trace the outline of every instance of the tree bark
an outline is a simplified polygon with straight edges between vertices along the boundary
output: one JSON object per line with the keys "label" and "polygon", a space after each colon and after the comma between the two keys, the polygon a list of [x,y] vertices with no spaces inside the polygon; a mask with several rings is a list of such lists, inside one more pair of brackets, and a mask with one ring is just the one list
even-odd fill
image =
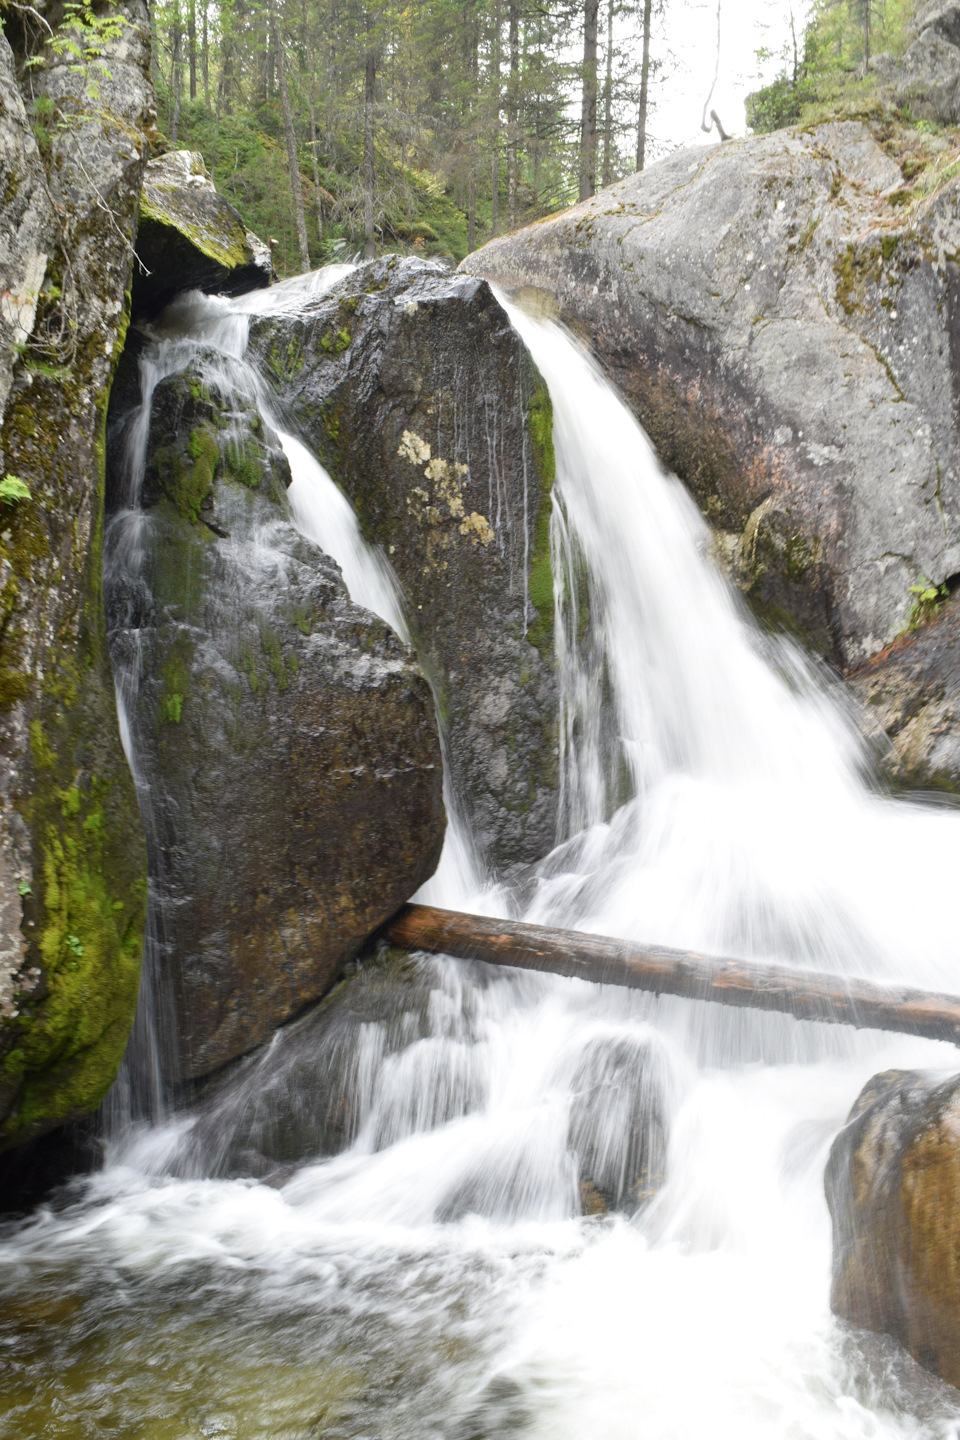
{"label": "tree bark", "polygon": [[364,254],[366,259],[374,259],[376,252],[374,194],[375,186],[374,137],[374,108],[376,73],[376,58],[374,50],[369,48],[366,55],[364,98],[364,152],[363,175],[364,219],[365,247]]}
{"label": "tree bark", "polygon": [[518,165],[519,78],[519,14],[517,0],[509,0],[508,11],[509,58],[509,73],[507,103],[508,134],[507,141],[507,205],[508,227],[512,229],[516,226],[517,211]]}
{"label": "tree bark", "polygon": [[272,2],[270,8],[270,26],[273,52],[275,57],[277,78],[280,94],[291,191],[295,218],[301,273],[309,271],[310,263],[303,198],[303,187],[301,178],[292,110],[287,81],[285,60],[275,6]]}
{"label": "tree bark", "polygon": [[868,71],[871,54],[871,22],[872,0],[862,0],[863,6],[863,42],[864,54],[863,63],[865,77]]}
{"label": "tree bark", "polygon": [[638,172],[644,170],[646,149],[650,59],[650,49],[653,0],[644,0],[643,19],[643,34],[641,82],[638,110],[636,168]]}
{"label": "tree bark", "polygon": [[206,108],[210,109],[209,47],[209,5],[208,0],[203,0],[202,43],[201,57],[204,97]]}
{"label": "tree bark", "polygon": [[581,201],[592,196],[596,189],[596,163],[597,141],[596,120],[597,98],[597,28],[599,0],[584,0],[582,97],[580,159],[579,197]]}
{"label": "tree bark", "polygon": [[788,1013],[798,1019],[916,1035],[960,1044],[960,998],[904,987],[889,987],[866,980],[704,956],[695,952],[641,945],[614,938],[494,919],[418,905],[407,905],[384,927],[383,934],[394,945],[494,964],[552,973],[583,980],[747,1008]]}
{"label": "tree bark", "polygon": [[606,72],[603,81],[603,169],[601,173],[601,185],[609,185],[613,178],[613,7],[616,0],[607,0],[607,37]]}
{"label": "tree bark", "polygon": [[323,237],[322,190],[319,177],[318,148],[318,142],[313,99],[309,103],[309,110],[311,145],[311,152],[315,194],[316,219],[318,242],[322,243]]}
{"label": "tree bark", "polygon": [[491,235],[496,236],[499,232],[499,189],[500,185],[499,160],[499,140],[501,92],[500,83],[501,49],[501,13],[499,0],[495,0],[493,14],[493,31],[491,53],[492,142],[491,173]]}
{"label": "tree bark", "polygon": [[187,15],[189,80],[189,97],[191,101],[196,100],[197,92],[197,37],[196,14],[196,0],[189,0]]}
{"label": "tree bark", "polygon": [[172,101],[172,114],[170,128],[170,143],[175,146],[177,142],[180,118],[181,61],[182,36],[179,11],[175,17],[172,50],[172,74],[171,79]]}

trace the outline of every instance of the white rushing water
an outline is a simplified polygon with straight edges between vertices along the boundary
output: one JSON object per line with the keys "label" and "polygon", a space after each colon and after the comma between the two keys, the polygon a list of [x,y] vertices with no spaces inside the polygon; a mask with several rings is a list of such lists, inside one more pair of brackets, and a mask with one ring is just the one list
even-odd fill
{"label": "white rushing water", "polygon": [[[194,1117],[127,1133],[74,1204],[40,1215],[0,1243],[0,1263],[31,1296],[47,1287],[80,1308],[68,1338],[20,1356],[15,1406],[0,1436],[99,1434],[185,1436],[541,1437],[545,1440],[894,1440],[955,1434],[959,1416],[946,1392],[889,1347],[853,1347],[829,1316],[830,1233],[821,1180],[829,1144],[866,1078],[889,1065],[956,1066],[951,1047],[876,1036],[433,959],[382,992],[376,970],[358,977],[355,1015],[297,1022],[242,1069],[232,1090]],[[763,639],[706,557],[707,529],[680,485],[664,473],[639,427],[588,359],[561,330],[509,311],[551,389],[558,467],[553,528],[566,835],[517,896],[477,882],[467,835],[455,836],[429,897],[440,903],[729,954],[956,990],[960,965],[951,883],[960,863],[960,815],[871,792],[858,736],[794,650]],[[365,548],[349,505],[299,439],[284,434],[296,523],[339,561],[351,594],[405,633],[397,589],[383,559]],[[301,304],[307,279],[287,292],[200,306],[189,332],[240,364],[250,308]],[[331,1125],[345,1137],[339,1155],[302,1164],[294,1154],[264,1181],[220,1177],[247,1151],[282,1159],[286,1135]],[[610,813],[615,765],[631,798]],[[575,623],[588,574],[589,636]],[[605,689],[613,697],[614,731],[599,711]]]}

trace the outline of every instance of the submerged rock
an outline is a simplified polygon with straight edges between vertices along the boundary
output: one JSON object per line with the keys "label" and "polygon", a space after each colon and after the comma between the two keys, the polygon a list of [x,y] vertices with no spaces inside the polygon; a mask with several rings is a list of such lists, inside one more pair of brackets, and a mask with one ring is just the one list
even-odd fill
{"label": "submerged rock", "polygon": [[268,248],[246,228],[237,210],[218,194],[199,153],[175,151],[150,160],[146,166],[140,203],[137,251],[140,263],[133,277],[133,305],[135,314],[154,313],[182,290],[196,288],[211,293],[237,294],[271,284],[272,264]]}
{"label": "submerged rock", "polygon": [[555,217],[489,243],[461,265],[539,304],[584,334],[632,405],[667,464],[687,483],[718,534],[717,550],[757,613],[844,666],[859,665],[890,643],[905,626],[920,573],[938,584],[960,573],[960,441],[954,424],[960,181],[951,180],[907,221],[895,204],[902,172],[863,123],[843,122],[682,151]]}
{"label": "submerged rock", "polygon": [[287,462],[257,413],[232,391],[209,389],[201,373],[190,370],[163,380],[154,391],[142,501],[145,508],[111,528],[109,557],[139,545],[144,556],[140,573],[110,559],[109,604],[114,661],[121,671],[139,666],[140,680],[132,716],[136,751],[148,789],[155,848],[151,861],[163,970],[172,979],[180,1078],[200,1076],[254,1047],[325,990],[370,934],[434,871],[444,832],[440,753],[429,687],[409,652],[383,622],[350,602],[337,566],[293,527],[286,502]]}
{"label": "submerged rock", "polygon": [[960,1079],[907,1071],[889,1071],[873,1077],[864,1088],[832,1148],[826,1172],[826,1189],[834,1232],[832,1309],[842,1318],[859,1327],[893,1336],[920,1363],[956,1387],[960,1380]]}
{"label": "submerged rock", "polygon": [[568,1143],[577,1161],[582,1208],[586,1214],[613,1211],[633,1212],[650,1200],[661,1186],[665,1172],[668,1126],[665,1087],[666,1062],[655,1036],[627,1032],[622,1035],[596,1037],[585,1046],[573,1077]]}
{"label": "submerged rock", "polygon": [[251,349],[271,375],[283,404],[354,505],[367,540],[383,547],[403,587],[414,644],[433,685],[450,744],[447,756],[455,793],[467,799],[478,847],[495,869],[535,860],[549,851],[555,840],[557,793],[556,680],[552,661],[553,587],[548,534],[553,474],[552,415],[548,393],[532,361],[486,282],[452,275],[431,263],[389,258],[361,269],[296,317],[261,319],[251,327]]}
{"label": "submerged rock", "polygon": [[[9,482],[0,504],[0,996],[0,1149],[95,1110],[115,1075],[133,1018],[139,979],[146,894],[146,859],[134,789],[121,746],[104,626],[100,555],[103,508],[103,429],[109,388],[126,329],[139,187],[154,113],[148,73],[149,22],[141,0],[129,0],[113,9],[121,22],[120,35],[105,41],[95,96],[87,72],[69,52],[52,58],[39,27],[15,9],[6,11],[0,43],[0,147],[4,176],[0,290],[0,474]],[[29,59],[29,94],[52,107],[40,153],[15,81]]]}

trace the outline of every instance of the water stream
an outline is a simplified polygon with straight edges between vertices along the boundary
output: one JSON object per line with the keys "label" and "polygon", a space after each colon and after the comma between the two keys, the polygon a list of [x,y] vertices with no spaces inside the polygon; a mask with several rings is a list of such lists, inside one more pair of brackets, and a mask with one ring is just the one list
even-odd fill
{"label": "water stream", "polygon": [[[129,1104],[116,1125],[106,1168],[59,1202],[0,1235],[0,1437],[366,1437],[370,1440],[585,1440],[860,1440],[916,1440],[958,1434],[959,1399],[885,1342],[848,1335],[829,1316],[830,1231],[821,1182],[829,1143],[866,1078],[889,1065],[957,1068],[953,1049],[437,959],[385,959],[356,973],[333,1002],[285,1029],[193,1113],[131,1124]],[[960,816],[947,809],[887,799],[873,787],[857,730],[795,649],[761,635],[709,561],[707,527],[612,390],[563,331],[510,310],[551,389],[558,465],[552,531],[561,714],[564,831],[553,854],[508,890],[483,879],[457,826],[428,895],[440,903],[789,964],[956,990],[960,949],[951,902],[960,856]],[[351,595],[403,630],[402,608],[386,563],[364,547],[349,506],[299,439],[284,435],[296,522],[340,561]],[[185,302],[144,360],[144,396],[152,373],[201,341],[241,367],[250,308],[302,303],[308,279],[238,302]],[[130,498],[107,545],[134,571],[139,531],[134,464]]]}

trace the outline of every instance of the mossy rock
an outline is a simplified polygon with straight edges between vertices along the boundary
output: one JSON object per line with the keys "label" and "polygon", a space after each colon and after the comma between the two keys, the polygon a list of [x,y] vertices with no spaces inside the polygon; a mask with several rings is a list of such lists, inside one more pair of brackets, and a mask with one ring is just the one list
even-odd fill
{"label": "mossy rock", "polygon": [[268,249],[247,231],[237,210],[218,195],[198,153],[176,150],[150,161],[145,169],[136,249],[145,269],[134,275],[133,302],[135,316],[154,313],[180,291],[193,288],[216,293],[238,294],[270,283],[272,272]]}
{"label": "mossy rock", "polygon": [[[177,1054],[167,1057],[168,1078],[195,1079],[246,1053],[326,991],[362,944],[434,871],[444,834],[441,757],[429,686],[410,654],[380,620],[351,604],[337,566],[293,527],[285,494],[290,471],[275,434],[236,395],[219,393],[200,365],[162,381],[154,392],[142,495],[144,563],[138,583],[136,647],[141,678],[132,724],[138,760],[150,789],[155,834],[151,867],[169,1006],[177,1018]],[[108,596],[117,661],[130,657],[129,589],[120,576]]]}

